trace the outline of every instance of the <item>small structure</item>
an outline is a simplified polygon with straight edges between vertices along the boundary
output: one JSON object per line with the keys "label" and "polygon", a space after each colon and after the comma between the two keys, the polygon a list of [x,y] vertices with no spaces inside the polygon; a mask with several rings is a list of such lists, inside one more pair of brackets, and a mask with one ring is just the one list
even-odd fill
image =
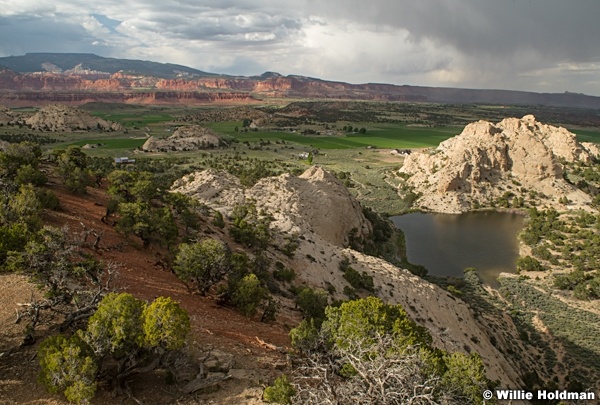
{"label": "small structure", "polygon": [[114,159],[115,164],[131,164],[135,163],[135,159],[131,159],[127,157],[118,157]]}
{"label": "small structure", "polygon": [[392,149],[390,153],[391,154],[393,155],[406,156],[410,155],[413,152],[409,149],[402,149],[404,150],[396,149]]}

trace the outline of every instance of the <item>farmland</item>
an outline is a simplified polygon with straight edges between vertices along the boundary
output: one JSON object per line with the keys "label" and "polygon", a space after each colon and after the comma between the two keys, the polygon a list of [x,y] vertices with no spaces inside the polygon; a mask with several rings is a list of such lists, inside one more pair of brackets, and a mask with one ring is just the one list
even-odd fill
{"label": "farmland", "polygon": [[363,204],[383,213],[396,214],[406,211],[410,204],[410,195],[398,196],[398,187],[403,181],[397,177],[397,170],[403,163],[403,157],[389,154],[390,149],[434,148],[441,142],[460,133],[466,124],[481,119],[496,122],[506,117],[533,113],[542,122],[566,127],[575,132],[581,141],[600,142],[600,125],[594,112],[590,110],[529,106],[459,105],[339,101],[281,101],[280,105],[198,107],[176,106],[147,106],[101,103],[91,103],[80,107],[95,116],[120,123],[125,129],[121,132],[38,132],[34,134],[26,127],[4,127],[0,132],[2,139],[7,141],[32,140],[47,149],[72,145],[83,146],[88,144],[97,146],[85,150],[88,155],[102,157],[130,156],[143,144],[148,136],[162,138],[170,136],[179,126],[192,124],[209,127],[224,137],[229,144],[227,148],[196,151],[138,154],[137,158],[180,155],[189,161],[189,166],[197,169],[211,167],[223,169],[250,165],[257,161],[267,161],[274,165],[274,172],[279,173],[292,170],[298,172],[307,168],[306,153],[313,152],[313,162],[341,176],[350,190]]}

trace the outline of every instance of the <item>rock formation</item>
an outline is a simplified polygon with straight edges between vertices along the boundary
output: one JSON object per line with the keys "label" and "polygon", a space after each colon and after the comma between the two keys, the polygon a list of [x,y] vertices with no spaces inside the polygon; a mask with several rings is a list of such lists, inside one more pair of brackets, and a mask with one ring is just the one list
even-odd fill
{"label": "rock formation", "polygon": [[599,149],[578,143],[575,135],[567,130],[537,122],[531,114],[520,119],[508,118],[496,124],[485,121],[480,121],[467,125],[461,134],[443,142],[436,149],[412,154],[407,157],[401,171],[411,176],[407,181],[420,196],[416,202],[416,207],[437,212],[458,213],[467,211],[477,205],[489,205],[497,198],[507,193],[528,199],[531,191],[536,193],[541,202],[551,205],[557,204],[560,198],[565,197],[572,201],[571,208],[586,208],[590,200],[589,196],[564,180],[562,162],[589,162]]}
{"label": "rock formation", "polygon": [[0,105],[0,124],[5,125],[14,122],[15,118],[15,117],[12,110],[4,106]]}
{"label": "rock formation", "polygon": [[196,125],[180,127],[169,137],[162,139],[151,137],[142,145],[141,149],[146,152],[169,151],[183,151],[205,149],[219,147],[223,142],[222,138],[209,128]]}
{"label": "rock formation", "polygon": [[328,243],[339,246],[348,246],[349,236],[355,228],[358,237],[369,235],[372,226],[365,218],[359,204],[338,179],[321,168],[314,166],[298,177],[288,174],[262,179],[251,188],[245,189],[236,177],[210,169],[185,176],[174,185],[174,190],[194,197],[212,207],[228,213],[234,205],[252,201],[259,210],[263,209],[275,218],[271,226],[283,232],[300,234],[315,233]]}
{"label": "rock formation", "polygon": [[339,269],[339,263],[344,258],[350,258],[352,267],[373,277],[376,295],[391,304],[401,304],[413,319],[417,319],[432,332],[435,345],[450,351],[465,351],[467,347],[479,353],[486,365],[488,379],[501,381],[501,386],[519,386],[519,377],[514,368],[497,348],[492,345],[487,334],[488,326],[479,324],[468,305],[436,286],[379,258],[372,257],[342,246],[348,245],[347,235],[356,228],[363,237],[371,231],[371,224],[365,219],[358,203],[336,178],[319,167],[312,167],[298,177],[287,174],[263,179],[251,188],[244,188],[234,176],[210,169],[185,176],[174,184],[173,191],[185,193],[226,214],[233,210],[233,205],[245,202],[255,202],[258,211],[263,210],[275,220],[270,224],[277,237],[294,234],[299,235],[299,245],[292,259],[277,257],[296,272],[296,283],[333,291],[333,299],[347,299],[343,292],[348,283]]}
{"label": "rock formation", "polygon": [[44,107],[23,122],[34,130],[51,131],[86,131],[90,130],[113,131],[122,131],[123,127],[119,124],[95,117],[84,111],[68,106],[56,104]]}
{"label": "rock formation", "polygon": [[[14,70],[0,68],[0,102],[13,106],[39,104],[51,102],[68,102],[79,105],[91,101],[144,103],[151,104],[174,104],[184,102],[188,104],[200,104],[218,101],[258,101],[252,94],[259,94],[263,97],[274,97],[375,100],[444,103],[481,103],[543,105],[594,108],[600,107],[600,97],[572,93],[544,94],[516,91],[441,88],[368,83],[364,84],[350,84],[294,75],[284,76],[272,72],[259,76],[248,77],[218,76],[199,71],[191,72],[182,67],[174,69],[165,65],[156,70],[158,64],[151,62],[136,63],[134,69],[128,60],[112,60],[110,64],[102,63],[101,71],[84,68],[89,64],[84,61],[68,69],[66,63],[59,63],[61,55],[55,54],[53,60],[63,68],[47,61],[40,63],[39,71],[33,72],[29,70],[18,72]],[[19,69],[19,64],[14,65],[5,58],[1,58],[12,69]]]}

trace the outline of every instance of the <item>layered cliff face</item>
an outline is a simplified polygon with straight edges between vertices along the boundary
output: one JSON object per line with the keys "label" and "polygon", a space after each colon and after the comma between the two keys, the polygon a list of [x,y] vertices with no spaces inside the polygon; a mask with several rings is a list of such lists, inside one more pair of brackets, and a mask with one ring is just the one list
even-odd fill
{"label": "layered cliff face", "polygon": [[142,145],[141,149],[146,152],[171,151],[184,151],[204,149],[219,147],[222,143],[222,138],[209,128],[196,125],[192,125],[178,128],[169,138],[162,139],[151,137]]}
{"label": "layered cliff face", "polygon": [[408,181],[421,196],[416,202],[417,207],[438,212],[458,213],[470,210],[473,206],[490,204],[499,197],[507,193],[527,199],[533,191],[541,201],[551,206],[558,204],[558,200],[565,197],[572,201],[571,208],[587,208],[590,197],[564,180],[561,162],[589,162],[592,158],[591,148],[577,142],[575,135],[565,129],[543,124],[530,115],[521,119],[508,118],[496,124],[481,121],[467,125],[461,134],[441,143],[437,149],[413,154],[407,157],[401,171],[411,176]]}
{"label": "layered cliff face", "polygon": [[123,127],[119,123],[110,122],[100,118],[92,116],[87,112],[71,107],[63,105],[49,105],[41,109],[23,122],[34,130],[55,131],[74,131],[83,130],[122,131]]}
{"label": "layered cliff face", "polygon": [[[368,83],[364,84],[352,84],[291,75],[266,74],[259,77],[239,77],[210,75],[202,72],[194,73],[177,72],[170,67],[166,77],[163,70],[144,69],[142,64],[136,66],[149,74],[126,73],[110,69],[111,73],[87,69],[80,65],[64,70],[43,62],[39,67],[45,71],[29,73],[19,73],[7,69],[0,71],[0,102],[12,106],[19,106],[61,101],[77,104],[93,101],[142,103],[153,104],[176,103],[199,104],[220,101],[254,101],[253,94],[269,97],[283,97],[368,100],[449,103],[537,104],[557,106],[593,108],[600,108],[600,97],[568,93],[562,94],[538,94],[529,92],[435,88]],[[121,66],[128,72],[138,71],[125,61]],[[215,91],[221,94],[214,97]]]}

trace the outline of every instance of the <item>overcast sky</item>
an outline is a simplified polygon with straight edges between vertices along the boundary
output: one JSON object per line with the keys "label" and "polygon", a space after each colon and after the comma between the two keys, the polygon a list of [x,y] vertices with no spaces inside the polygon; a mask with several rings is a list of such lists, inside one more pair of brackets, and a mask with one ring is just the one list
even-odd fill
{"label": "overcast sky", "polygon": [[163,0],[154,2],[138,0],[0,0],[0,56],[19,55],[29,52],[89,52],[108,57],[139,59],[176,63],[215,73],[250,75],[271,71],[358,83],[374,82],[449,87],[515,89],[543,92],[578,92],[600,96],[600,0],[212,0]]}

